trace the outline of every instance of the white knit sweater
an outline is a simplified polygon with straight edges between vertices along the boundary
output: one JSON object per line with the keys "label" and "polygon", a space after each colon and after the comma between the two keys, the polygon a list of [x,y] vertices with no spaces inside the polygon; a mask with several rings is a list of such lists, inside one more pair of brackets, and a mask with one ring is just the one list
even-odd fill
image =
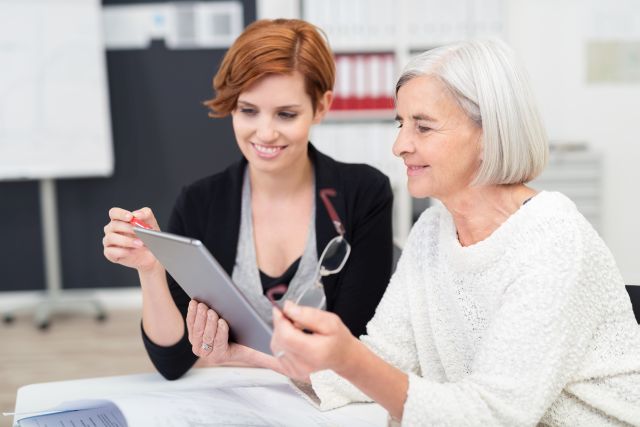
{"label": "white knit sweater", "polygon": [[[428,209],[414,226],[390,284],[362,341],[377,354],[409,375],[409,388],[402,421],[403,425],[480,425],[533,426],[539,423],[553,426],[640,425],[640,328],[637,324],[621,276],[607,247],[571,201],[560,193],[542,192],[518,210],[487,239],[468,247],[460,246],[451,214],[441,205]],[[321,409],[334,408],[351,402],[371,400],[356,388],[329,370],[312,374],[312,385],[321,402]]]}

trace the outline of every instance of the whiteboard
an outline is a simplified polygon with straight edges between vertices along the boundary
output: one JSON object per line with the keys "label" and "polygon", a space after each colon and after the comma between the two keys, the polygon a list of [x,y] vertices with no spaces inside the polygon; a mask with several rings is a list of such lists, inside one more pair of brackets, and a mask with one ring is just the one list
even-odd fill
{"label": "whiteboard", "polygon": [[72,177],[107,176],[112,173],[114,164],[112,144],[100,0],[0,0],[0,179],[38,179]]}

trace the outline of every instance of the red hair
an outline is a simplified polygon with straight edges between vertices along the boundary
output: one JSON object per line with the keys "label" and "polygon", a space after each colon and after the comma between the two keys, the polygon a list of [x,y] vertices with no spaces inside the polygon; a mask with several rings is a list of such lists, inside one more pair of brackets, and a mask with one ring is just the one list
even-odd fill
{"label": "red hair", "polygon": [[209,115],[213,117],[223,117],[231,113],[236,107],[238,98],[241,93],[261,78],[271,74],[288,74],[298,71],[303,75],[305,82],[305,90],[311,99],[314,112],[320,99],[324,93],[333,89],[335,78],[335,63],[324,33],[317,27],[305,21],[296,19],[277,19],[275,20],[258,20],[249,25],[235,41],[225,55],[218,71],[213,80],[214,98],[203,103],[211,110]]}

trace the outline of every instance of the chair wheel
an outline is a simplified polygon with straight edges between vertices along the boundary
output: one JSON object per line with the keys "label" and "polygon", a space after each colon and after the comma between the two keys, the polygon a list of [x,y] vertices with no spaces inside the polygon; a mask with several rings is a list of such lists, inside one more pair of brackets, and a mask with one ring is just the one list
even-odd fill
{"label": "chair wheel", "polygon": [[3,317],[3,322],[6,324],[11,324],[14,322],[15,318],[13,315],[9,314],[5,314]]}
{"label": "chair wheel", "polygon": [[98,322],[102,322],[106,321],[108,317],[106,313],[100,313],[96,315],[96,319]]}

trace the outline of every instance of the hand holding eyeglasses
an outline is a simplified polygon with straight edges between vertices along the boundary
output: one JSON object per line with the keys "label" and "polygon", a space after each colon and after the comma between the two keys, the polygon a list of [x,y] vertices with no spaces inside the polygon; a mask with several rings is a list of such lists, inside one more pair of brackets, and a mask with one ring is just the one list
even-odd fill
{"label": "hand holding eyeglasses", "polygon": [[[310,307],[301,306],[287,301],[281,311],[274,308],[273,313],[274,332],[271,343],[271,348],[274,354],[283,354],[278,359],[282,373],[296,380],[307,381],[310,374],[323,369],[331,369],[339,373],[348,364],[350,356],[359,342],[336,314]],[[311,334],[305,333],[302,329],[312,332]]]}
{"label": "hand holding eyeglasses", "polygon": [[340,362],[344,342],[354,339],[350,332],[337,315],[319,310],[325,306],[326,299],[322,282],[323,277],[340,272],[347,262],[351,248],[345,237],[345,229],[329,197],[337,195],[335,189],[321,189],[319,194],[338,235],[328,242],[318,261],[314,280],[295,297],[295,303],[285,301],[283,310],[276,301],[274,295],[283,295],[288,288],[283,284],[271,289],[267,294],[274,307],[273,314],[274,333],[271,344],[271,348],[279,363],[282,373],[296,379],[306,381],[311,372],[331,367]]}

